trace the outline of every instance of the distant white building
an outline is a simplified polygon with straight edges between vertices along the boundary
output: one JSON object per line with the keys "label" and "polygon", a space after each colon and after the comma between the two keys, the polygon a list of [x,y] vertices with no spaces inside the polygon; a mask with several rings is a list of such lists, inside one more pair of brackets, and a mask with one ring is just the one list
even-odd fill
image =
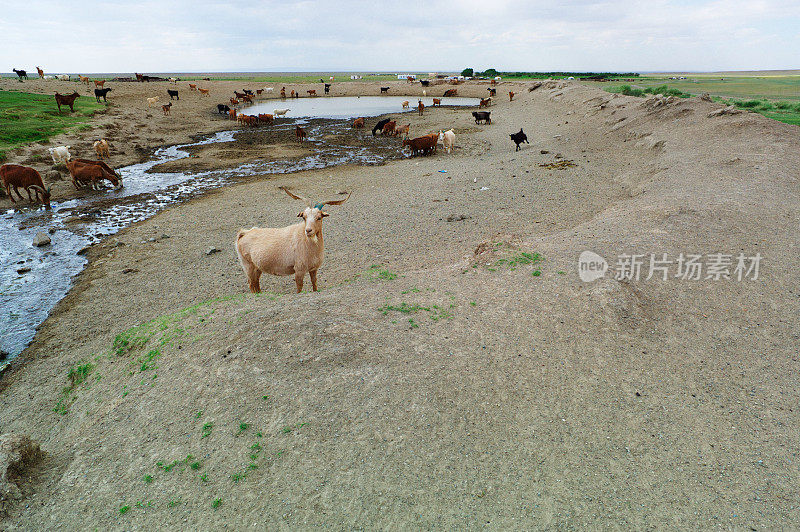
{"label": "distant white building", "polygon": [[351,80],[355,80],[362,79],[362,76],[358,75],[351,75],[350,78]]}
{"label": "distant white building", "polygon": [[409,78],[411,78],[415,80],[417,79],[417,76],[414,74],[399,74],[401,75],[397,75],[397,79],[400,80],[406,80]]}

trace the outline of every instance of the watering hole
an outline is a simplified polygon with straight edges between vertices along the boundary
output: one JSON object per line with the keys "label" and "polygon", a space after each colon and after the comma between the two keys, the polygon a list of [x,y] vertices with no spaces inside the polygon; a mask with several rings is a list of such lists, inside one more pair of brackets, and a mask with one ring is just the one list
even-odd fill
{"label": "watering hole", "polygon": [[[414,110],[420,99],[427,108],[433,104],[432,98],[428,97],[402,96],[361,96],[359,97],[343,97],[327,98],[323,97],[274,99],[244,108],[242,112],[255,115],[260,113],[271,114],[276,109],[289,109],[286,117],[310,117],[336,119],[349,119],[363,116],[369,117],[392,113],[403,112],[402,103],[408,100],[410,108],[405,111]],[[477,106],[479,99],[462,97],[441,98],[443,105],[452,106]]]}
{"label": "watering hole", "polygon": [[[0,370],[32,341],[37,328],[71,288],[73,278],[86,266],[87,260],[80,251],[134,223],[149,218],[164,209],[221,186],[267,174],[282,174],[343,164],[379,165],[393,158],[405,157],[397,140],[352,133],[349,119],[355,116],[372,116],[401,111],[401,103],[413,97],[320,97],[269,101],[246,108],[245,113],[271,112],[275,108],[291,108],[290,118],[279,120],[272,126],[220,132],[191,143],[159,148],[148,161],[116,169],[123,179],[124,186],[121,190],[84,191],[82,197],[53,203],[51,212],[20,202],[20,207],[0,214],[0,348],[6,359],[0,361]],[[302,146],[289,140],[297,123],[308,131],[308,140]],[[53,243],[42,248],[31,245],[38,232],[47,232]],[[476,105],[477,98],[447,98],[446,105]]]}

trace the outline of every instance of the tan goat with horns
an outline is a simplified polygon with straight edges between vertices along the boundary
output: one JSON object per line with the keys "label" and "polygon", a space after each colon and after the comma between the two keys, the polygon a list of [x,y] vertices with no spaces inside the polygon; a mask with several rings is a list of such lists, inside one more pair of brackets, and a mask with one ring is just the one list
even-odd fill
{"label": "tan goat with horns", "polygon": [[240,263],[247,277],[250,290],[254,293],[260,293],[259,279],[262,273],[283,276],[294,275],[298,294],[302,290],[305,273],[310,274],[313,290],[317,291],[317,271],[322,264],[324,255],[324,248],[322,230],[322,220],[329,214],[321,210],[326,205],[340,205],[349,199],[350,195],[341,200],[329,201],[314,204],[306,198],[294,194],[284,187],[278,187],[291,197],[304,202],[308,206],[297,215],[305,221],[281,228],[262,228],[254,227],[249,230],[240,229],[237,235],[235,246]]}

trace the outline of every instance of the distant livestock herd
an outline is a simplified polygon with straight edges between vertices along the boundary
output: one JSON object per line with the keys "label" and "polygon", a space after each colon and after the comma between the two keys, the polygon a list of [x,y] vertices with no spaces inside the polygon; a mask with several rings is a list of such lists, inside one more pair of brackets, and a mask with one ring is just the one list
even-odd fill
{"label": "distant livestock herd", "polygon": [[[260,292],[259,279],[262,273],[294,276],[298,293],[302,290],[304,275],[310,274],[313,290],[317,290],[316,274],[323,261],[324,250],[322,234],[322,220],[329,214],[323,211],[324,205],[340,205],[348,199],[314,203],[281,187],[292,198],[302,201],[308,206],[298,214],[304,221],[284,228],[255,228],[239,231],[236,237],[235,248],[251,291]],[[48,148],[54,164],[66,166],[76,189],[88,187],[94,190],[100,189],[102,181],[107,181],[116,188],[122,188],[122,177],[103,160],[111,157],[108,140],[98,139],[93,146],[99,160],[72,158],[69,145]],[[372,136],[402,137],[402,148],[408,146],[412,156],[433,154],[441,144],[448,154],[454,149],[456,135],[453,128],[410,138],[411,123],[399,126],[396,120],[387,118],[378,121],[372,129]],[[12,164],[0,165],[2,185],[12,202],[16,202],[12,193],[23,199],[20,189],[26,191],[29,202],[38,201],[50,210],[50,188],[46,187],[39,172],[33,168]],[[235,91],[229,102],[217,104],[217,112],[244,126],[256,126],[273,123],[277,118],[286,116],[291,108],[275,108],[271,114],[264,113],[253,115],[242,113],[237,106],[253,103],[258,97],[275,94],[275,87],[263,87],[254,91],[247,89]],[[475,124],[491,124],[491,111],[483,110],[491,106],[497,90],[493,81],[487,98],[480,98],[477,111],[471,111]],[[79,92],[63,95],[56,92],[55,99],[59,112],[66,106],[72,111]],[[96,102],[105,101],[112,88],[105,86],[106,80],[93,80]],[[161,106],[164,116],[169,116],[174,101],[181,101],[178,87],[166,90],[169,101]],[[517,152],[529,140],[521,128],[517,133],[509,134]],[[177,85],[179,79],[172,77],[167,79],[135,73],[137,82],[164,81]],[[452,88],[432,100],[432,107],[442,106],[443,98],[456,97],[459,90]],[[188,90],[197,92],[201,98],[210,96],[211,89],[188,82]],[[296,124],[294,131],[296,139],[301,143],[309,137],[306,129]],[[41,68],[37,67],[39,78],[69,81],[70,75],[46,76]],[[288,94],[285,86],[279,92],[281,99],[301,97],[299,91],[291,90]],[[352,123],[352,129],[365,128],[366,117],[358,117]],[[147,109],[159,104],[160,95],[146,97]],[[20,81],[28,79],[26,70],[13,69]],[[420,98],[415,108],[420,116],[424,115],[425,106]],[[79,81],[90,88],[90,78],[78,74]],[[332,84],[323,82],[323,93],[329,95]],[[317,97],[317,90],[311,89],[305,91],[308,97]],[[402,110],[410,110],[410,101],[402,101]],[[380,94],[388,94],[391,87],[380,87]],[[421,80],[422,87],[430,87],[428,80]],[[509,90],[509,102],[513,101],[515,93]],[[422,90],[423,97],[427,97],[427,90]]]}

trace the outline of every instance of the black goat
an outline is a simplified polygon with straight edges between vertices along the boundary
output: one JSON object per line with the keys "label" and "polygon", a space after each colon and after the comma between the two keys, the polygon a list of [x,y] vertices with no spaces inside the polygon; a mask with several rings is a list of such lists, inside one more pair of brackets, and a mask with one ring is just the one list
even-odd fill
{"label": "black goat", "polygon": [[381,94],[388,94],[390,87],[381,87],[380,90]]}
{"label": "black goat", "polygon": [[475,119],[475,123],[480,123],[478,122],[482,121],[488,124],[491,124],[491,120],[490,116],[491,112],[472,112],[472,116],[473,115]]}
{"label": "black goat", "polygon": [[510,138],[515,142],[516,146],[515,152],[520,150],[520,145],[524,142],[529,144],[527,137],[522,128],[521,128],[519,132],[514,134],[510,134]]}
{"label": "black goat", "polygon": [[230,107],[226,105],[222,104],[218,104],[217,107],[219,115],[220,114],[224,114],[229,113],[230,109]]}
{"label": "black goat", "polygon": [[385,125],[390,122],[390,119],[383,119],[376,124],[372,130],[372,135],[375,136],[376,131],[382,131],[384,126]]}
{"label": "black goat", "polygon": [[100,102],[100,97],[102,97],[104,102],[107,101],[106,97],[108,92],[112,91],[112,88],[96,89],[98,88],[94,89],[95,96],[98,103]]}
{"label": "black goat", "polygon": [[324,92],[325,94],[329,94],[330,89],[331,85],[330,83],[325,83],[324,86]]}
{"label": "black goat", "polygon": [[243,89],[243,92],[248,95],[253,96],[254,94],[253,92],[247,89]]}
{"label": "black goat", "polygon": [[177,90],[173,90],[167,89],[168,95],[170,96],[170,100],[172,100],[174,98],[178,100],[179,100],[179,91]]}
{"label": "black goat", "polygon": [[19,70],[15,69],[11,68],[17,75],[20,82],[23,78],[27,80],[28,79],[27,72],[24,70]]}

